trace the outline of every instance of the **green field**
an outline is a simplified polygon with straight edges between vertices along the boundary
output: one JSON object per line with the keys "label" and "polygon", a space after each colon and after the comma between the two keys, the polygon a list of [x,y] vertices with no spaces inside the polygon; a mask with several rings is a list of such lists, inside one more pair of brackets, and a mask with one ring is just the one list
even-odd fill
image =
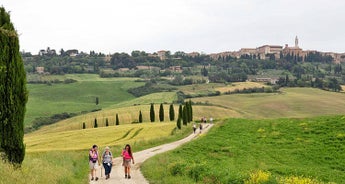
{"label": "green field", "polygon": [[[63,77],[78,80],[78,82],[69,84],[54,84],[50,85],[44,84],[28,84],[27,87],[29,91],[29,96],[27,106],[27,110],[25,118],[25,125],[28,126],[35,118],[42,117],[46,117],[65,112],[70,113],[74,112],[79,113],[83,111],[90,111],[95,109],[104,108],[121,102],[130,100],[136,98],[127,92],[127,89],[143,85],[143,82],[134,82],[135,79],[124,78],[108,79],[104,79],[97,77],[98,75],[85,74],[83,75],[68,75]],[[99,97],[99,105],[95,105],[96,97]],[[50,78],[54,76],[46,76]]]}
{"label": "green field", "polygon": [[328,182],[343,183],[345,180],[345,174],[344,170],[345,166],[345,116],[334,116],[332,117],[322,117],[306,119],[282,119],[262,120],[230,119],[224,123],[218,124],[216,128],[212,130],[206,135],[180,148],[154,157],[143,164],[142,170],[146,178],[148,178],[150,183],[232,183],[251,183],[248,181],[258,181],[256,183],[289,183],[288,181],[295,179],[293,183],[308,183],[315,184],[323,182]]}

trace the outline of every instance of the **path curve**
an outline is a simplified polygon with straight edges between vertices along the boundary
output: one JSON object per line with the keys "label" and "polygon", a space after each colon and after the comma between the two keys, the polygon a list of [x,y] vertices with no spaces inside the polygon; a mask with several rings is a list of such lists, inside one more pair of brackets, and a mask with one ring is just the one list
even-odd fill
{"label": "path curve", "polygon": [[[120,156],[112,160],[114,164],[111,173],[109,180],[105,180],[104,172],[104,168],[98,170],[97,176],[99,177],[99,181],[90,181],[90,184],[98,183],[107,184],[113,183],[120,184],[148,184],[148,181],[145,179],[140,170],[140,165],[147,159],[157,154],[172,150],[185,143],[190,141],[199,135],[205,133],[214,125],[207,123],[203,125],[202,133],[198,128],[195,134],[193,133],[187,137],[183,139],[170,143],[165,144],[144,150],[134,153],[134,157],[135,163],[131,169],[131,173],[132,179],[125,179],[124,174],[124,169],[122,165],[122,159]],[[101,178],[101,172],[103,172]]]}

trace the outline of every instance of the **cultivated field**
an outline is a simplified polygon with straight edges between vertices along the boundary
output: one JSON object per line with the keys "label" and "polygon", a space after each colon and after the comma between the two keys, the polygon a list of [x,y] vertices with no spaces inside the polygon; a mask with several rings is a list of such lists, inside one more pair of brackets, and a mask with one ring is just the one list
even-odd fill
{"label": "cultivated field", "polygon": [[312,88],[287,88],[281,89],[281,93],[263,93],[245,94],[225,95],[213,97],[195,98],[191,99],[196,103],[205,103],[230,109],[240,113],[242,117],[249,118],[270,118],[293,117],[307,117],[323,115],[345,114],[345,95],[341,93],[328,92],[323,90]]}
{"label": "cultivated field", "polygon": [[59,132],[42,133],[38,132],[32,133],[25,136],[25,143],[27,148],[27,152],[47,151],[58,150],[84,150],[90,148],[93,144],[97,144],[102,148],[106,146],[116,146],[121,147],[128,143],[135,145],[151,141],[156,139],[163,138],[171,136],[173,131],[176,126],[176,123],[141,123],[139,124],[134,124],[94,128],[79,130]]}

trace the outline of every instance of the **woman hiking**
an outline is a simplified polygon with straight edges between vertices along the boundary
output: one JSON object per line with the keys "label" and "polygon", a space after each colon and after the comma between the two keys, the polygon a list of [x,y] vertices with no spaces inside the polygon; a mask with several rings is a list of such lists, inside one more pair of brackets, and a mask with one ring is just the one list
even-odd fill
{"label": "woman hiking", "polygon": [[112,167],[112,163],[113,157],[109,147],[107,146],[106,148],[105,146],[105,150],[102,155],[102,160],[103,166],[105,170],[105,174],[106,178],[105,178],[106,180],[110,178],[110,175]]}
{"label": "woman hiking", "polygon": [[91,181],[95,179],[96,182],[98,179],[96,172],[96,171],[98,168],[100,162],[99,161],[98,147],[97,145],[93,145],[89,152],[89,165],[91,177]]}
{"label": "woman hiking", "polygon": [[131,160],[133,165],[134,163],[134,159],[131,148],[129,144],[127,144],[122,152],[122,154],[121,154],[123,158],[123,163],[125,174],[125,178],[126,178],[130,179],[131,177],[130,172],[131,164]]}

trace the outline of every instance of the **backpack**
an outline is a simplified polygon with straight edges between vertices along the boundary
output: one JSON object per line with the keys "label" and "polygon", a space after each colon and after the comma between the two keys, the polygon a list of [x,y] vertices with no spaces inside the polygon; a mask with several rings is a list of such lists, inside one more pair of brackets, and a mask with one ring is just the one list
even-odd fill
{"label": "backpack", "polygon": [[[97,154],[97,158],[92,158],[90,155],[89,153],[89,161],[93,161],[91,162],[96,163],[98,159],[98,152],[96,152]],[[91,149],[90,150],[91,152]]]}

